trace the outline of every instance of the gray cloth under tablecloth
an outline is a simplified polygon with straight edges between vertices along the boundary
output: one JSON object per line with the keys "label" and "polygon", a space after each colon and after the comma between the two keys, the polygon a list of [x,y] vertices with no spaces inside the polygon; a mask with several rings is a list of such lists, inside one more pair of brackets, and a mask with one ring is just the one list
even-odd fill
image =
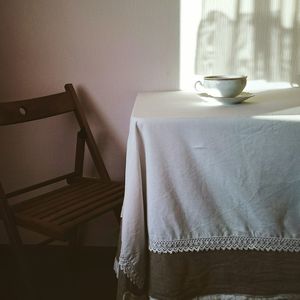
{"label": "gray cloth under tablecloth", "polygon": [[[242,299],[278,299],[282,300],[295,299],[300,299],[300,253],[271,252],[255,251],[230,251],[211,251],[187,253],[165,254],[150,253],[149,256],[149,277],[146,285],[146,289],[140,291],[120,270],[119,277],[118,300],[123,300],[123,296],[127,293],[127,299],[131,300],[130,295],[135,295],[135,299],[140,300],[148,299],[148,295],[155,299],[164,300],[190,300],[198,296],[215,295],[213,299],[222,299],[222,296],[216,295],[251,295]],[[281,298],[277,295],[286,295]]]}

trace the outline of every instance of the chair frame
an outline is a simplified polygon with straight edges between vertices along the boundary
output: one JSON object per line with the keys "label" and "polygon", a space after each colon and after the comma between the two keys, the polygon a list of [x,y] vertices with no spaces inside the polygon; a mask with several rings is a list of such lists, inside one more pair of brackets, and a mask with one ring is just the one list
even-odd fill
{"label": "chair frame", "polygon": [[[10,125],[27,122],[59,115],[70,112],[74,113],[80,128],[77,135],[74,172],[38,183],[30,186],[7,193],[6,194],[0,181],[0,210],[2,217],[8,236],[11,246],[21,265],[25,265],[24,256],[21,249],[23,244],[15,221],[14,214],[8,202],[10,198],[21,195],[48,185],[65,180],[70,184],[83,177],[83,172],[85,145],[86,143],[101,181],[108,182],[112,182],[109,176],[90,129],[79,100],[72,84],[65,84],[65,91],[57,94],[31,99],[12,102],[5,102],[0,103],[0,126]],[[76,227],[68,237],[71,245],[78,244],[78,227]],[[107,210],[113,209],[119,222],[120,205]],[[46,244],[56,239],[49,234],[50,238],[40,244]]]}

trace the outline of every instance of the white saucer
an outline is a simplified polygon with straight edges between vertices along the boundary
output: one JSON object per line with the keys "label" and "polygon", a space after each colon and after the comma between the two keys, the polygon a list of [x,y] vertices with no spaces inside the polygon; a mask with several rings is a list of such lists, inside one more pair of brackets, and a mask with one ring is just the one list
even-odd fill
{"label": "white saucer", "polygon": [[252,97],[255,95],[250,93],[244,92],[241,93],[241,94],[237,96],[232,98],[224,97],[215,97],[211,96],[206,93],[203,93],[197,94],[206,101],[212,100],[213,99],[221,103],[226,104],[236,104],[241,103],[247,99]]}

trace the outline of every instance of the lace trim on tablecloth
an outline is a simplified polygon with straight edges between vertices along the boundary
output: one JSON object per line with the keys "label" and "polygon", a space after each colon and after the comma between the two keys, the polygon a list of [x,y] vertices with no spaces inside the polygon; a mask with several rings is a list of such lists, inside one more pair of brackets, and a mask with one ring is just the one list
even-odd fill
{"label": "lace trim on tablecloth", "polygon": [[167,240],[149,240],[149,250],[156,253],[168,253],[187,252],[209,250],[250,250],[273,251],[298,252],[300,251],[300,239],[294,238],[261,237],[228,236],[230,237],[214,237],[190,239],[165,241]]}
{"label": "lace trim on tablecloth", "polygon": [[135,264],[132,260],[124,258],[125,257],[119,257],[119,260],[115,259],[114,266],[114,270],[118,278],[119,272],[119,270],[121,270],[133,284],[137,286],[138,288],[142,289],[144,285],[144,279],[139,276],[137,271],[136,262]]}

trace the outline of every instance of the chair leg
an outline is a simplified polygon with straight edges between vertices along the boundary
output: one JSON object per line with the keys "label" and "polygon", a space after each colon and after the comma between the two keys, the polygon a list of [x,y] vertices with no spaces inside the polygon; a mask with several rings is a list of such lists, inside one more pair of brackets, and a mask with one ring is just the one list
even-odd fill
{"label": "chair leg", "polygon": [[77,227],[71,234],[69,240],[69,246],[73,249],[77,249],[81,246],[82,242],[82,229],[81,227]]}
{"label": "chair leg", "polygon": [[24,247],[12,214],[5,200],[0,199],[0,211],[2,215],[3,220],[8,236],[11,247],[16,260],[18,271],[18,278],[24,292],[22,299],[30,300],[34,299],[35,300],[40,299],[37,294],[37,292],[33,284],[33,276],[30,267],[29,267],[27,258],[24,252]]}
{"label": "chair leg", "polygon": [[78,267],[79,263],[78,259],[80,256],[80,250],[82,243],[82,228],[80,227],[78,227],[70,234],[69,243],[70,254],[68,259],[69,261],[69,265],[70,269],[74,271],[78,270]]}

